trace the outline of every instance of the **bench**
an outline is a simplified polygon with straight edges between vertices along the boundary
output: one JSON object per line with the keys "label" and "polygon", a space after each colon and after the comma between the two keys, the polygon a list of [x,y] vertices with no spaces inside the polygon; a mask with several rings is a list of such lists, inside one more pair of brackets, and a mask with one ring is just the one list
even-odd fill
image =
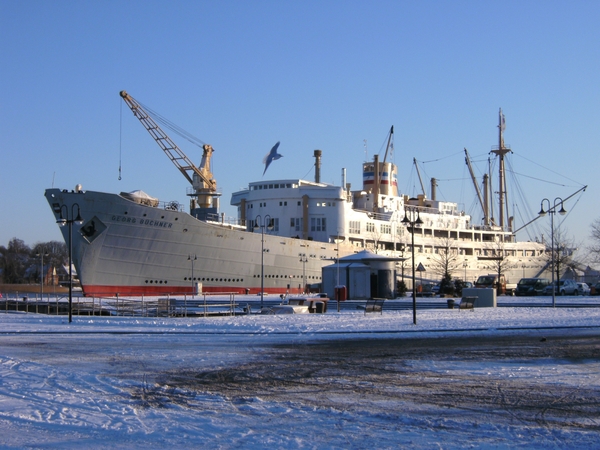
{"label": "bench", "polygon": [[368,300],[367,301],[365,307],[365,315],[369,312],[380,312],[382,315],[383,302],[384,304],[385,299],[379,298],[373,298]]}
{"label": "bench", "polygon": [[468,296],[470,297],[462,297],[461,301],[459,305],[459,309],[469,309],[474,310],[474,304],[478,297],[472,296]]}

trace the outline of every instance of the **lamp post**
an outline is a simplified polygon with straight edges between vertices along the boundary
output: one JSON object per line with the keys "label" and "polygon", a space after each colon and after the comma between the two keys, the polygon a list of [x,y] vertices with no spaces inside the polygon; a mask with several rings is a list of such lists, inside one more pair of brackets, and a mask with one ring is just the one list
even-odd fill
{"label": "lamp post", "polygon": [[526,265],[524,262],[521,267],[522,267],[523,271],[523,278],[525,278],[525,271]]}
{"label": "lamp post", "polygon": [[194,298],[196,291],[194,277],[194,261],[198,260],[197,259],[197,257],[194,253],[194,255],[188,255],[188,261],[191,261],[191,277],[192,293],[192,297]]}
{"label": "lamp post", "polygon": [[43,263],[44,256],[49,256],[49,252],[48,254],[46,247],[41,247],[41,248],[36,255],[41,257],[41,262],[40,283],[40,296],[42,301],[43,299],[43,292],[44,278],[45,280],[44,273],[44,261]]}
{"label": "lamp post", "polygon": [[417,321],[416,316],[416,295],[415,272],[415,264],[414,231],[414,227],[423,223],[420,217],[418,209],[414,207],[405,207],[405,216],[402,222],[406,227],[410,226],[411,237],[412,241],[411,251],[412,255],[412,288],[413,310],[413,322],[416,326]]}
{"label": "lamp post", "polygon": [[[70,210],[70,220],[69,217],[69,209],[67,205],[61,205],[59,219],[57,222],[60,226],[68,225],[68,242],[69,276],[69,292],[68,315],[68,320],[70,324],[72,321],[72,229],[74,221],[75,222],[82,225],[83,221],[80,212],[80,206],[76,203],[72,203]],[[73,219],[75,207],[77,208],[77,217]],[[64,208],[65,213],[63,216],[63,209]]]}
{"label": "lamp post", "polygon": [[303,266],[303,282],[302,291],[303,295],[305,293],[306,285],[305,265],[308,260],[305,254],[304,253],[300,258],[300,262],[302,262]]}
{"label": "lamp post", "polygon": [[261,311],[263,307],[264,297],[264,231],[266,225],[268,231],[272,231],[273,229],[272,219],[270,215],[265,215],[264,218],[259,215],[256,215],[254,223],[254,229],[261,228]]}
{"label": "lamp post", "polygon": [[401,252],[401,260],[402,258],[401,264],[402,268],[401,275],[403,284],[404,282],[404,256],[405,246],[402,242],[399,247],[399,251]]}
{"label": "lamp post", "polygon": [[[539,214],[541,216],[545,216],[547,212],[550,214],[551,222],[551,262],[552,274],[551,278],[552,284],[552,304],[555,308],[555,292],[556,290],[554,274],[554,229],[553,220],[554,214],[558,204],[560,204],[559,214],[564,215],[568,212],[564,209],[563,203],[563,199],[559,197],[554,199],[554,205],[551,207],[550,201],[546,198],[542,199],[541,204],[541,208]],[[547,202],[548,206],[548,210],[546,212],[544,209],[544,202]]]}
{"label": "lamp post", "polygon": [[466,259],[463,263],[464,271],[464,280],[466,283],[467,279],[467,271],[468,263]]}

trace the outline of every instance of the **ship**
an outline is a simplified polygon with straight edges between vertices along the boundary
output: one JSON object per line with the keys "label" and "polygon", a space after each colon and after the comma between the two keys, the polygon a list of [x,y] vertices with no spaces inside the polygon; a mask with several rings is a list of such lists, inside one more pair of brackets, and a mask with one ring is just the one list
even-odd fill
{"label": "ship", "polygon": [[323,267],[338,263],[345,257],[367,250],[395,261],[394,282],[403,282],[412,290],[412,261],[427,273],[420,272],[415,280],[420,284],[435,279],[432,266],[443,254],[458,278],[473,280],[482,273],[495,272],[494,264],[501,264],[507,279],[515,283],[523,276],[539,276],[549,266],[545,243],[519,242],[503,203],[503,159],[508,151],[503,143],[504,117],[500,110],[499,146],[493,151],[500,160],[500,210],[497,221],[492,218],[484,194],[478,191],[485,218],[478,224],[455,203],[436,199],[434,179],[430,195],[421,194],[412,197],[398,192],[397,166],[386,159],[394,131],[391,127],[385,156],[362,163],[362,186],[355,190],[346,180],[346,169],[342,167],[340,185],[324,183],[320,180],[322,150],[314,150],[314,181],[297,178],[250,182],[246,188],[231,194],[231,203],[239,212],[234,220],[227,219],[218,209],[219,192],[211,168],[212,146],[205,144],[199,168],[183,153],[142,106],[124,90],[119,94],[158,144],[190,183],[187,193],[190,197],[189,212],[178,202],[163,202],[143,191],[108,193],[86,190],[80,184],[73,189],[46,189],[45,195],[63,235],[85,296],[151,296],[225,292],[245,294],[296,294],[320,289]]}

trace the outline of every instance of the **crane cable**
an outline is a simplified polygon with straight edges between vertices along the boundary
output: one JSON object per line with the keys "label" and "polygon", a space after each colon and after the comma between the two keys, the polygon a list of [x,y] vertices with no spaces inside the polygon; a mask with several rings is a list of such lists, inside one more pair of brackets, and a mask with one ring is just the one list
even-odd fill
{"label": "crane cable", "polygon": [[119,140],[119,166],[118,172],[119,174],[118,179],[120,182],[122,178],[121,173],[122,175],[122,127],[123,123],[122,114],[122,106],[123,102],[119,101],[120,107],[120,119]]}

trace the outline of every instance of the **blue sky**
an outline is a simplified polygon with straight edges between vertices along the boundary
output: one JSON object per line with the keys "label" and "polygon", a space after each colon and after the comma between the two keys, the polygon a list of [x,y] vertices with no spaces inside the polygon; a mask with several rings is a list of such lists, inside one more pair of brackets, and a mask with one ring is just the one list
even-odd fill
{"label": "blue sky", "polygon": [[[86,190],[117,192],[140,189],[162,200],[177,200],[187,205],[186,181],[122,102],[118,91],[125,89],[135,98],[215,148],[213,169],[222,197],[222,212],[236,214],[229,204],[231,193],[263,177],[263,157],[278,140],[283,157],[271,165],[264,178],[314,178],[312,150],[323,149],[321,181],[339,184],[343,166],[354,189],[361,186],[361,163],[383,149],[389,126],[395,126],[395,153],[401,192],[413,195],[419,191],[412,160],[418,159],[424,179],[438,178],[438,199],[459,202],[460,208],[477,216],[474,188],[468,178],[463,149],[469,149],[479,180],[486,168],[490,148],[498,143],[497,128],[499,107],[506,116],[505,142],[512,147],[511,170],[519,174],[523,197],[511,190],[510,205],[524,202],[515,213],[517,226],[538,209],[542,198],[566,197],[587,183],[587,192],[566,204],[569,214],[557,226],[584,246],[593,220],[600,217],[597,154],[600,114],[600,30],[600,2],[592,1],[244,1],[0,1],[0,107],[2,210],[0,217],[0,246],[16,236],[32,247],[36,242],[62,239],[43,194],[46,187],[72,188],[80,182]],[[199,164],[202,151],[169,133],[193,161]],[[548,218],[523,239],[549,234]]]}

